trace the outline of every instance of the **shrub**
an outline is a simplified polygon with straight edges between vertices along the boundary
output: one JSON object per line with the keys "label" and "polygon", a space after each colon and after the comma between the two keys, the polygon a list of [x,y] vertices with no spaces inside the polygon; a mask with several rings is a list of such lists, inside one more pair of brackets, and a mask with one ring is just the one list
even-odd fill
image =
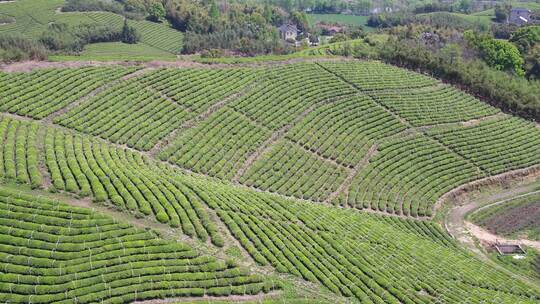
{"label": "shrub", "polygon": [[0,35],[0,61],[5,62],[13,62],[27,60],[43,60],[47,59],[47,50],[39,43],[35,41],[20,37],[12,36]]}

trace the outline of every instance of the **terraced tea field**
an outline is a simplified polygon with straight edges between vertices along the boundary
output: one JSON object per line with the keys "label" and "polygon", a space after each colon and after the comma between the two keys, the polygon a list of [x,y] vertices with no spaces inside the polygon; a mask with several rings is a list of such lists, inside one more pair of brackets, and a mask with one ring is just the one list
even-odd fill
{"label": "terraced tea field", "polygon": [[540,130],[536,124],[511,116],[435,79],[374,61],[322,60],[265,64],[164,66],[130,64],[36,69],[30,72],[0,72],[0,225],[0,301],[12,303],[121,303],[151,299],[160,304],[164,299],[184,301],[196,299],[290,303],[539,303],[540,290],[535,281],[524,280],[468,252],[433,219],[445,194],[466,183],[540,165]]}

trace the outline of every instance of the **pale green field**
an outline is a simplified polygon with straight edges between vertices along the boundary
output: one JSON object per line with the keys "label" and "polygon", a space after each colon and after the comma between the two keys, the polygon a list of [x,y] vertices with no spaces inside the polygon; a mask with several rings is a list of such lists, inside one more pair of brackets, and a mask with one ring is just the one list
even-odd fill
{"label": "pale green field", "polygon": [[56,61],[78,61],[76,60],[87,61],[95,60],[102,61],[140,61],[163,60],[175,60],[176,56],[168,52],[143,44],[136,44],[132,45],[119,42],[110,42],[106,43],[99,43],[88,45],[80,55],[55,55],[49,56],[49,60]]}

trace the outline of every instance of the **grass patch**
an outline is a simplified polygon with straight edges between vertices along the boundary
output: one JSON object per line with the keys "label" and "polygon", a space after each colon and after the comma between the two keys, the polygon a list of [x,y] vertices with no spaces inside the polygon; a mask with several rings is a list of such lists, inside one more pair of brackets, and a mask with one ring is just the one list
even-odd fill
{"label": "grass patch", "polygon": [[105,43],[99,43],[88,45],[80,55],[55,55],[49,56],[49,60],[54,61],[88,61],[92,60],[105,61],[140,61],[163,60],[172,61],[176,59],[176,56],[168,52],[143,44],[127,44],[119,42],[109,42]]}
{"label": "grass patch", "polygon": [[338,14],[308,14],[308,21],[312,27],[319,22],[336,23],[343,24],[341,25],[361,26],[367,31],[371,31],[375,30],[375,28],[367,26],[367,21],[369,16],[348,15]]}

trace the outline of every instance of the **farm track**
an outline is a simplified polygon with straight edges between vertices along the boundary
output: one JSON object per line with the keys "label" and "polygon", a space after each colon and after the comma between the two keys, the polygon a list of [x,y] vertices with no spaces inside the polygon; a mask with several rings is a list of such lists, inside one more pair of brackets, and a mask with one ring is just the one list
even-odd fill
{"label": "farm track", "polygon": [[243,302],[247,302],[260,301],[274,297],[282,293],[274,291],[266,294],[248,295],[234,295],[223,297],[212,296],[192,297],[173,298],[161,299],[157,299],[142,301],[135,301],[131,303],[136,304],[151,304],[174,303],[181,303],[185,302],[189,303],[193,303],[194,301],[204,303],[203,301],[222,301]]}
{"label": "farm track", "polygon": [[370,159],[377,153],[378,144],[373,144],[370,148],[366,154],[359,163],[350,170],[348,175],[341,185],[339,186],[337,190],[330,194],[325,202],[330,203],[342,193],[344,193],[347,199],[348,197],[348,192],[351,184],[354,178],[362,168],[363,168],[368,164]]}
{"label": "farm track", "polygon": [[174,140],[181,131],[195,127],[198,123],[203,121],[211,115],[217,111],[225,107],[228,103],[241,97],[253,90],[255,86],[254,84],[250,84],[243,88],[239,91],[210,106],[207,110],[182,124],[180,127],[175,129],[170,133],[159,141],[148,151],[148,155],[154,158],[157,158],[157,156],[161,150]]}
{"label": "farm track", "polygon": [[352,59],[332,57],[333,58],[300,58],[286,59],[278,61],[257,62],[249,63],[202,63],[194,61],[185,60],[169,61],[158,61],[160,60],[146,62],[134,61],[68,61],[60,62],[38,61],[27,61],[0,65],[0,70],[7,73],[22,72],[28,72],[39,69],[58,68],[76,68],[92,66],[94,67],[103,66],[124,66],[126,67],[141,66],[152,69],[163,68],[203,68],[207,69],[249,67],[247,68],[268,67],[277,66],[305,62],[310,63],[324,61],[353,61]]}
{"label": "farm track", "polygon": [[[526,277],[509,270],[490,259],[488,255],[477,245],[476,240],[485,243],[493,244],[497,241],[507,243],[523,245],[533,247],[537,250],[540,250],[540,242],[528,240],[515,240],[509,239],[495,235],[465,220],[466,215],[473,212],[496,205],[505,203],[511,200],[535,194],[540,193],[540,190],[531,191],[533,187],[529,185],[510,189],[497,193],[485,198],[481,201],[477,200],[469,201],[464,204],[453,206],[444,219],[444,225],[447,232],[467,249],[476,255],[481,260],[502,271],[516,279],[520,280],[539,290],[540,288],[535,282]],[[485,204],[486,201],[491,203]]]}
{"label": "farm track", "polygon": [[[232,180],[234,183],[238,183],[240,178],[246,173],[253,163],[257,160],[263,155],[271,150],[276,142],[285,137],[286,133],[291,129],[298,123],[318,107],[322,105],[331,103],[336,102],[344,98],[350,97],[352,95],[346,95],[322,101],[312,105],[305,110],[296,117],[293,121],[278,129],[274,131],[268,139],[252,153],[248,157],[242,166],[238,170]],[[315,152],[314,155],[319,156]]]}

